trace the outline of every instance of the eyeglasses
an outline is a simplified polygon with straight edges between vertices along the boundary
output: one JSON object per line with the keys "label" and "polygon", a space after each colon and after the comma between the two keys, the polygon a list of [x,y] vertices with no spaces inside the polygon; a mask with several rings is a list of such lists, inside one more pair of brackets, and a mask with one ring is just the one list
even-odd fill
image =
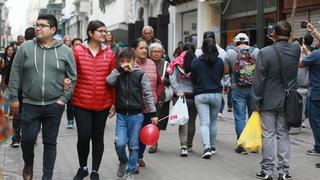
{"label": "eyeglasses", "polygon": [[106,35],[107,31],[105,30],[101,30],[103,29],[99,30],[94,30],[100,33],[101,34],[105,33]]}
{"label": "eyeglasses", "polygon": [[34,24],[33,27],[36,28],[40,27],[41,29],[47,27],[52,27],[50,25],[42,24]]}
{"label": "eyeglasses", "polygon": [[161,54],[163,52],[161,51],[152,51],[152,53],[157,54]]}

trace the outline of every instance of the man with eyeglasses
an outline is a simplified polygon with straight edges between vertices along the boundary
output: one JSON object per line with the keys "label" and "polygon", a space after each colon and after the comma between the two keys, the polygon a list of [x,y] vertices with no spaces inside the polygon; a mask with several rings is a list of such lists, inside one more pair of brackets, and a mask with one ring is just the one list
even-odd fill
{"label": "man with eyeglasses", "polygon": [[74,58],[71,50],[61,42],[54,39],[54,36],[57,30],[57,19],[52,15],[47,15],[43,14],[38,16],[35,26],[36,36],[34,40],[28,41],[21,45],[14,59],[11,71],[9,83],[9,88],[11,104],[10,105],[13,111],[18,111],[20,105],[18,99],[18,92],[22,90],[22,112],[21,116],[22,120],[21,128],[22,136],[21,145],[23,157],[25,164],[23,170],[23,176],[24,180],[31,180],[33,176],[34,150],[34,145],[41,126],[42,128],[42,136],[44,148],[43,161],[43,180],[52,180],[53,172],[56,156],[56,148],[58,132],[62,114],[65,108],[65,104],[71,96],[72,91],[72,87],[64,89],[64,78],[67,76],[74,86],[76,79],[76,68]]}

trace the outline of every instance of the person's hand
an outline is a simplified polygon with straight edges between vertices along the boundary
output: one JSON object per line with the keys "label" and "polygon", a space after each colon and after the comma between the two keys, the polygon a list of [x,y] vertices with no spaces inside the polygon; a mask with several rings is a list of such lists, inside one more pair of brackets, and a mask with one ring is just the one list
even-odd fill
{"label": "person's hand", "polygon": [[184,93],[182,92],[180,92],[178,93],[177,94],[178,97],[183,97],[184,95]]}
{"label": "person's hand", "polygon": [[109,118],[112,118],[115,114],[115,107],[116,106],[112,105],[109,111]]}
{"label": "person's hand", "polygon": [[68,78],[64,78],[64,89],[66,90],[70,88],[71,88],[72,83],[70,79]]}
{"label": "person's hand", "polygon": [[127,63],[123,64],[120,66],[125,70],[123,71],[132,72],[133,68],[131,64]]}
{"label": "person's hand", "polygon": [[307,21],[306,20],[307,24],[307,31],[310,32],[314,32],[315,30],[314,26],[309,22]]}
{"label": "person's hand", "polygon": [[65,105],[65,102],[61,100],[57,100],[56,103],[60,105]]}
{"label": "person's hand", "polygon": [[301,48],[301,52],[306,55],[310,54],[310,52],[306,46],[304,45],[302,45]]}
{"label": "person's hand", "polygon": [[19,105],[20,107],[19,101],[14,101],[10,103],[10,110],[13,112],[18,112],[19,110]]}
{"label": "person's hand", "polygon": [[151,118],[151,120],[152,124],[157,125],[158,123],[158,117],[155,117]]}
{"label": "person's hand", "polygon": [[312,33],[316,31],[317,31],[316,28],[315,29],[311,23],[307,21],[307,31]]}

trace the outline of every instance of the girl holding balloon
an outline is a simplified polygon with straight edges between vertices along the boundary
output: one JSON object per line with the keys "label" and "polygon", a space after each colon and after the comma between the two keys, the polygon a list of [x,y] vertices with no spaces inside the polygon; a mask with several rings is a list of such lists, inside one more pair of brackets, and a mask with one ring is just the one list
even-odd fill
{"label": "girl holding balloon", "polygon": [[[134,52],[131,48],[124,48],[119,55],[119,66],[115,69],[112,72],[107,78],[107,83],[116,88],[116,102],[115,109],[117,113],[116,122],[116,129],[115,146],[120,164],[117,173],[117,177],[122,177],[127,173],[127,179],[133,179],[135,172],[139,154],[139,134],[144,118],[143,111],[145,107],[144,99],[149,110],[152,121],[157,122],[157,117],[156,110],[149,81],[147,75],[142,71],[139,68],[135,63]],[[126,150],[127,144],[129,149],[129,158],[127,157]]]}

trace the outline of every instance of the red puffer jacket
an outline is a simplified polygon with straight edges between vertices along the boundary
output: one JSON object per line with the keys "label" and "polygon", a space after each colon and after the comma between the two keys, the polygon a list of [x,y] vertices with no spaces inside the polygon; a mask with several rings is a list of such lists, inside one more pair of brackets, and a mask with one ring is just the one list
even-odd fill
{"label": "red puffer jacket", "polygon": [[100,111],[111,107],[115,100],[115,92],[114,88],[108,86],[106,82],[106,78],[112,71],[115,67],[115,62],[116,62],[114,53],[108,48],[100,49],[95,57],[94,57],[91,52],[85,44],[81,44],[73,49],[74,54],[77,68],[77,80],[75,88],[73,93],[72,100],[73,104],[78,107],[89,110]]}

